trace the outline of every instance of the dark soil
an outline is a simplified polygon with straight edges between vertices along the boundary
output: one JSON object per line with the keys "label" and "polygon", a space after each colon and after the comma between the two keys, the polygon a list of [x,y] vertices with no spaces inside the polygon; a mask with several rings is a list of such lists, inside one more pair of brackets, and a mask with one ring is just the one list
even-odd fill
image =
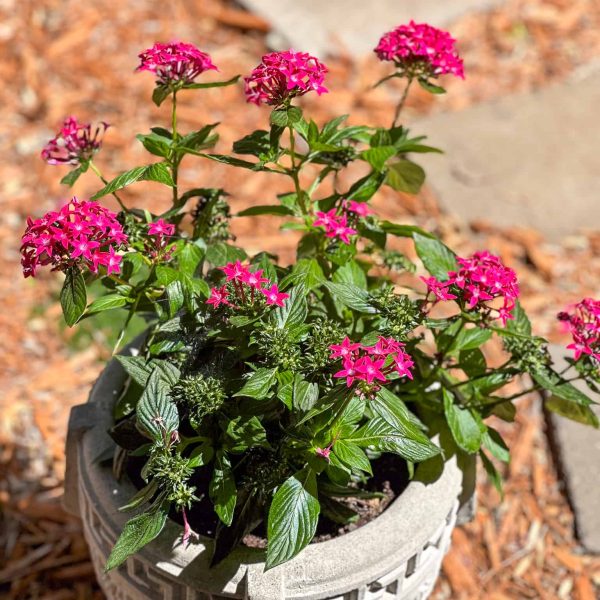
{"label": "dark soil", "polygon": [[[403,491],[409,483],[408,471],[404,460],[397,456],[385,453],[378,459],[372,461],[373,475],[363,487],[356,489],[365,492],[377,493],[378,497],[370,498],[350,497],[336,497],[336,501],[358,514],[358,518],[351,523],[340,524],[321,514],[315,537],[311,543],[322,542],[348,533],[368,523],[378,517]],[[196,487],[196,494],[199,499],[188,513],[188,519],[193,530],[200,535],[214,537],[218,523],[218,519],[208,495],[208,487],[210,479],[210,469],[198,469],[190,483]],[[266,548],[266,513],[265,520],[252,533],[245,536],[243,542],[247,547]],[[126,472],[136,487],[141,488],[144,484],[139,474],[145,458],[130,457]],[[183,524],[180,514],[172,512],[170,517],[178,523]]]}

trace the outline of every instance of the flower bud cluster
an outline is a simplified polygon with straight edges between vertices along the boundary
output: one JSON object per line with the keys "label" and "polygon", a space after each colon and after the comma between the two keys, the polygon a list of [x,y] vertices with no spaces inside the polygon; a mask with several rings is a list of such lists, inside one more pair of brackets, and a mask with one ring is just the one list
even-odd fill
{"label": "flower bud cluster", "polygon": [[221,380],[212,376],[206,376],[200,372],[183,378],[173,387],[170,394],[177,404],[185,406],[188,409],[190,422],[194,428],[199,426],[203,418],[208,415],[215,414],[222,406],[226,398],[224,387]]}
{"label": "flower bud cluster", "polygon": [[71,116],[65,120],[62,127],[55,137],[46,144],[41,153],[43,160],[52,165],[69,164],[76,166],[91,159],[100,148],[102,143],[102,137],[109,125],[102,121],[92,130],[92,124],[79,122],[76,118]]}

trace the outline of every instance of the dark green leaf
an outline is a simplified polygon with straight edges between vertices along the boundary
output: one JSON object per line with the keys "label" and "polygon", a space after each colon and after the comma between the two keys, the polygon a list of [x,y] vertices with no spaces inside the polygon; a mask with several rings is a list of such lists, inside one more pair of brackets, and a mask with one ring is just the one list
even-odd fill
{"label": "dark green leaf", "polygon": [[65,279],[60,294],[60,301],[65,321],[69,327],[73,326],[83,314],[86,308],[87,300],[85,281],[81,272],[77,267],[72,267],[67,270]]}
{"label": "dark green leaf", "polygon": [[230,262],[234,262],[237,260],[243,260],[247,257],[245,251],[241,249],[222,242],[211,244],[208,248],[206,254],[206,260],[214,266],[216,267],[223,266]]}
{"label": "dark green leaf", "polygon": [[481,446],[483,433],[485,429],[480,417],[470,409],[461,407],[454,402],[454,395],[444,388],[443,393],[445,414],[450,430],[455,441],[459,447],[467,452],[472,454],[477,452]]}
{"label": "dark green leaf", "polygon": [[114,179],[98,192],[92,196],[91,200],[96,200],[106,195],[128,186],[137,181],[146,180],[155,181],[173,187],[174,183],[168,167],[165,163],[153,163],[155,164],[135,168],[121,174]]}
{"label": "dark green leaf", "polygon": [[313,408],[318,398],[319,392],[319,388],[317,384],[306,381],[301,374],[297,374],[294,380],[293,389],[293,404],[294,408],[302,412],[305,412]]}
{"label": "dark green leaf", "polygon": [[517,300],[512,312],[513,318],[508,320],[506,324],[506,330],[528,336],[532,335],[532,328],[531,323],[520,302]]}
{"label": "dark green leaf", "polygon": [[257,205],[241,211],[236,215],[240,217],[243,216],[272,215],[279,216],[293,215],[294,213],[292,210],[285,206],[279,205]]}
{"label": "dark green leaf", "polygon": [[394,223],[387,221],[379,221],[379,226],[386,232],[401,237],[413,237],[414,234],[419,234],[420,236],[435,239],[435,236],[427,232],[418,226],[412,225],[403,225]]}
{"label": "dark green leaf", "polygon": [[503,500],[504,495],[501,476],[489,458],[485,454],[484,452],[480,450],[479,453],[485,470],[490,480],[494,486],[497,490]]}
{"label": "dark green leaf", "polygon": [[273,368],[260,368],[253,373],[240,390],[233,394],[233,396],[241,396],[254,398],[259,400],[267,397],[276,379],[277,371],[277,367]]}
{"label": "dark green leaf", "polygon": [[135,137],[140,141],[141,141],[145,149],[152,154],[160,157],[167,158],[171,152],[172,144],[172,139],[169,137],[165,137],[153,132],[149,134],[139,134]]}
{"label": "dark green leaf", "polygon": [[472,328],[463,328],[447,350],[448,352],[452,351],[471,350],[478,349],[492,337],[492,330],[474,327]]}
{"label": "dark green leaf", "polygon": [[455,254],[444,244],[439,239],[424,236],[418,233],[414,233],[413,237],[417,253],[428,272],[442,282],[448,279],[448,272],[458,270],[458,266]]}
{"label": "dark green leaf", "polygon": [[424,78],[419,77],[418,80],[419,85],[425,90],[430,93],[438,95],[441,94],[445,94],[446,90],[442,87],[434,84]]}
{"label": "dark green leaf", "polygon": [[383,172],[386,162],[398,152],[394,146],[380,146],[371,148],[360,153],[360,157],[371,165],[376,172]]}
{"label": "dark green leaf", "polygon": [[108,571],[122,564],[130,556],[134,554],[158,536],[164,527],[167,517],[169,511],[161,509],[154,512],[140,514],[128,521],[113,548],[105,566],[105,571]]}
{"label": "dark green leaf", "polygon": [[487,431],[484,432],[482,439],[483,446],[496,458],[501,461],[509,463],[510,459],[510,452],[499,432],[488,426]]}
{"label": "dark green leaf", "polygon": [[72,170],[60,180],[60,183],[68,186],[72,187],[82,174],[88,170],[88,163],[84,163]]}
{"label": "dark green leaf", "polygon": [[209,82],[203,83],[186,83],[183,87],[183,89],[204,89],[229,86],[235,84],[239,80],[240,76],[238,75],[226,81]]}
{"label": "dark green leaf", "polygon": [[146,432],[156,441],[161,442],[168,438],[179,426],[179,416],[175,404],[168,399],[166,387],[164,381],[164,375],[159,368],[155,368],[150,376],[136,409],[137,421],[142,430]]}
{"label": "dark green leaf", "polygon": [[164,85],[158,85],[153,91],[152,96],[152,100],[156,106],[160,106],[165,99],[172,93],[168,86]]}
{"label": "dark green leaf", "polygon": [[310,543],[315,533],[320,510],[320,506],[317,496],[317,489],[316,476],[312,470],[305,468],[286,480],[282,486],[276,492],[270,507],[268,519],[268,544],[265,571],[289,560],[295,556]]}
{"label": "dark green leaf", "polygon": [[368,292],[352,284],[342,283],[326,282],[326,287],[339,302],[348,307],[359,312],[374,314],[377,310],[369,303],[370,297]]}
{"label": "dark green leaf", "polygon": [[125,306],[130,300],[127,298],[118,294],[108,294],[98,298],[91,303],[87,309],[87,314],[93,314]]}
{"label": "dark green leaf", "polygon": [[231,420],[227,424],[227,434],[229,438],[227,445],[227,449],[233,453],[239,453],[244,452],[250,448],[257,447],[269,448],[270,446],[268,442],[265,429],[258,417],[254,416],[247,418],[241,416]]}
{"label": "dark green leaf", "polygon": [[440,453],[440,449],[434,444],[419,430],[415,427],[404,427],[401,431],[379,417],[375,417],[358,430],[345,438],[361,447],[373,446],[377,450],[395,453],[412,462],[420,462],[428,459]]}
{"label": "dark green leaf", "polygon": [[219,519],[227,526],[230,526],[232,522],[237,498],[237,489],[230,462],[226,454],[222,452],[218,452],[216,456],[212,477],[209,488],[209,495]]}
{"label": "dark green leaf", "polygon": [[389,165],[385,181],[391,187],[397,191],[412,194],[417,194],[420,190],[425,180],[425,172],[422,167],[406,159],[402,159]]}
{"label": "dark green leaf", "polygon": [[373,196],[382,185],[385,178],[384,174],[375,171],[360,179],[354,183],[345,195],[347,199],[362,201],[367,201]]}
{"label": "dark green leaf", "polygon": [[334,452],[341,462],[354,471],[359,470],[372,475],[372,470],[370,462],[365,453],[364,450],[357,445],[347,440],[337,440],[333,447]]}
{"label": "dark green leaf", "polygon": [[333,282],[341,284],[349,284],[365,290],[367,289],[367,278],[365,272],[355,260],[350,260],[336,270],[333,276]]}
{"label": "dark green leaf", "polygon": [[289,328],[294,325],[299,325],[304,324],[308,313],[307,301],[300,287],[296,286],[289,291],[289,298],[286,299],[283,307],[278,307],[272,314],[272,318],[279,328]]}

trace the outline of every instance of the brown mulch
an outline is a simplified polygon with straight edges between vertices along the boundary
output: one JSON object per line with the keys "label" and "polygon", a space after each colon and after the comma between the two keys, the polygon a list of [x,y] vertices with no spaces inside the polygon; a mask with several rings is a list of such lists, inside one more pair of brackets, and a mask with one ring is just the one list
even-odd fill
{"label": "brown mulch", "polygon": [[[82,402],[108,355],[102,339],[91,340],[84,351],[73,353],[66,344],[73,335],[58,325],[61,313],[54,300],[60,278],[46,274],[35,281],[20,278],[18,247],[24,218],[51,209],[69,193],[57,183],[65,171],[39,161],[39,150],[67,114],[113,123],[97,161],[108,176],[147,160],[132,135],[166,120],[166,112],[148,102],[153,82],[148,74],[133,74],[137,53],[157,40],[189,39],[210,52],[225,78],[253,67],[264,49],[265,22],[222,0],[118,3],[108,0],[85,3],[72,0],[6,0],[0,4],[1,95],[0,122],[0,203],[0,332],[0,510],[0,597],[10,599],[102,599],[92,572],[78,521],[65,514],[60,505],[66,424],[70,406]],[[572,513],[565,499],[550,456],[538,403],[524,400],[518,423],[504,432],[514,448],[504,503],[481,477],[479,487],[480,509],[474,523],[458,530],[434,598],[571,598],[589,600],[597,596],[600,584],[600,562],[580,554],[573,534]],[[434,100],[418,92],[407,108],[408,117],[434,110],[455,110],[505,94],[536,89],[561,79],[600,57],[600,6],[596,0],[506,0],[501,7],[484,14],[464,16],[453,28],[466,61],[467,81],[448,81],[448,95]],[[524,304],[534,317],[536,333],[558,339],[552,316],[567,303],[586,294],[597,294],[600,266],[600,233],[574,234],[558,245],[548,245],[535,231],[515,229],[501,231],[483,222],[466,226],[441,213],[427,189],[416,199],[385,191],[374,204],[382,216],[437,229],[461,254],[486,245],[517,269],[523,284]],[[352,120],[386,124],[399,87],[369,88],[387,70],[370,57],[357,64],[340,55],[329,60],[331,94],[305,102],[317,122],[340,112],[353,112]],[[239,89],[227,87],[182,99],[181,124],[191,128],[207,122],[222,121],[220,151],[227,152],[236,136],[266,123],[266,110],[244,106]],[[235,209],[253,203],[271,203],[274,194],[287,188],[265,174],[250,178],[224,166],[191,160],[182,173],[184,181],[228,188]],[[254,252],[266,246],[289,261],[293,238],[262,221],[241,221],[235,224],[240,242]],[[164,199],[152,183],[126,195],[129,202],[150,207],[164,206]],[[76,184],[74,192],[84,198],[99,187],[89,175]]]}

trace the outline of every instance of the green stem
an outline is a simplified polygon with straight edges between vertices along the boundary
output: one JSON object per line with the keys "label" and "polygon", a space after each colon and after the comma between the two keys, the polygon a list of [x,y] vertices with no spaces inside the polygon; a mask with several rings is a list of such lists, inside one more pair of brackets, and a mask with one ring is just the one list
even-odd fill
{"label": "green stem", "polygon": [[[89,166],[94,173],[100,178],[104,185],[108,185],[109,182],[104,177],[96,165],[95,165],[91,159],[89,162]],[[122,201],[116,192],[112,192],[113,197],[115,198],[124,212],[129,212],[128,208],[124,205]]]}
{"label": "green stem", "polygon": [[404,105],[408,95],[409,90],[413,80],[413,78],[409,76],[407,84],[405,88],[402,96],[395,110],[394,119],[392,123],[392,128],[395,127],[400,116],[401,111]]}
{"label": "green stem", "polygon": [[291,167],[290,174],[293,180],[297,199],[299,205],[304,216],[307,214],[307,209],[304,198],[300,185],[299,176],[300,165],[296,165],[295,140],[294,131],[292,126],[289,127],[290,139],[290,151]]}
{"label": "green stem", "polygon": [[173,191],[173,206],[178,206],[178,172],[179,160],[175,148],[177,141],[177,90],[174,90],[172,97],[172,139],[173,145],[171,165],[172,169],[172,177],[174,182]]}

